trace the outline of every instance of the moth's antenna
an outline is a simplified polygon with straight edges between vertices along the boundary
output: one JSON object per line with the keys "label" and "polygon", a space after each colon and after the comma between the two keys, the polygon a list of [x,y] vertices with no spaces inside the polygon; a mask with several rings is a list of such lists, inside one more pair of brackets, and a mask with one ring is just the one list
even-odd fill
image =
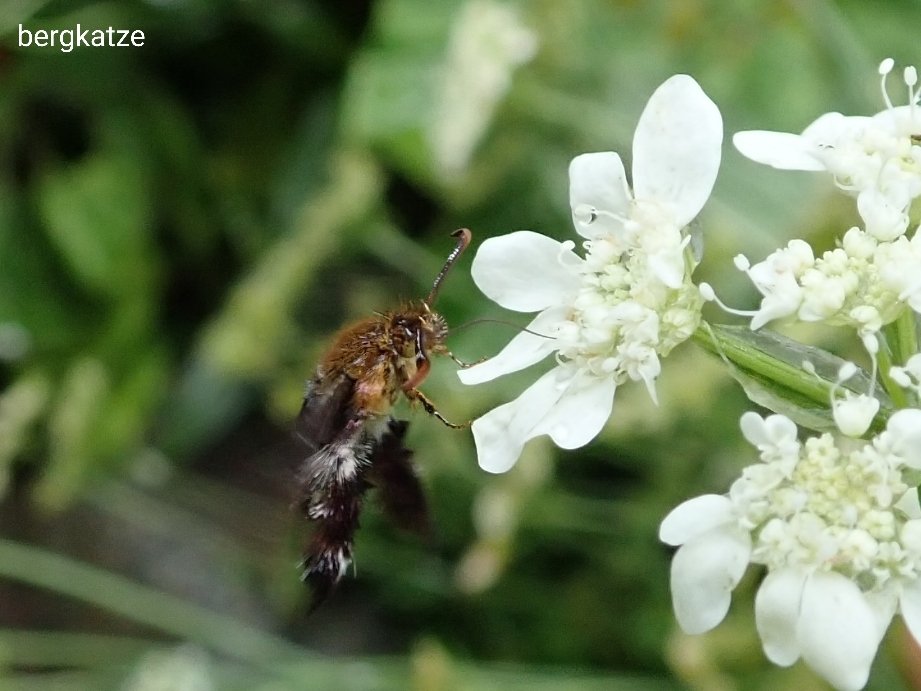
{"label": "moth's antenna", "polygon": [[457,243],[455,247],[448,256],[443,267],[435,279],[430,292],[425,301],[426,306],[431,307],[437,297],[440,287],[448,272],[457,259],[469,244],[472,238],[472,234],[469,229],[463,228],[455,231],[450,235],[457,238]]}
{"label": "moth's antenna", "polygon": [[525,332],[536,336],[552,340],[554,337],[549,335],[540,333],[506,320],[489,318],[478,318],[448,329],[451,334],[471,326],[483,323],[493,323],[500,324],[514,328],[521,332]]}

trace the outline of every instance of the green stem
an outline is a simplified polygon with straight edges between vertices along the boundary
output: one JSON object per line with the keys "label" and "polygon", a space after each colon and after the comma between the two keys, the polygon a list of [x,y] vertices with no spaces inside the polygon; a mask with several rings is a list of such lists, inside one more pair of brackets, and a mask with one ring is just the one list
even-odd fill
{"label": "green stem", "polygon": [[790,391],[794,392],[823,406],[828,407],[830,384],[811,375],[801,366],[782,361],[765,352],[733,338],[729,338],[710,328],[709,323],[701,322],[692,337],[695,342],[709,352],[729,360],[732,364]]}
{"label": "green stem", "polygon": [[45,550],[0,538],[0,576],[50,590],[103,608],[137,622],[148,625],[183,639],[197,642],[216,651],[263,668],[272,668],[281,660],[308,660],[307,652],[279,637],[244,624],[231,617],[216,613],[168,594],[153,590],[123,577]]}
{"label": "green stem", "polygon": [[100,667],[117,661],[125,663],[158,646],[163,646],[162,642],[121,636],[50,631],[34,631],[11,629],[0,629],[0,658],[6,664],[11,664],[17,667],[70,667],[77,668]]}
{"label": "green stem", "polygon": [[909,403],[905,390],[889,377],[889,372],[893,364],[893,360],[888,341],[885,336],[877,354],[878,368],[877,377],[880,382],[892,401],[894,406],[899,409],[907,407]]}
{"label": "green stem", "polygon": [[904,365],[907,360],[913,355],[918,353],[918,339],[916,319],[914,311],[906,308],[894,323],[896,338],[896,348],[895,352],[897,365]]}

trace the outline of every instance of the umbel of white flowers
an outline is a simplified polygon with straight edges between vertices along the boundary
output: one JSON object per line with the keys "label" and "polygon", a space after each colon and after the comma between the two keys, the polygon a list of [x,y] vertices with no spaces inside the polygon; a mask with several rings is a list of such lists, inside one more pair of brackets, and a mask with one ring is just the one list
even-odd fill
{"label": "umbel of white flowers", "polygon": [[712,191],[721,157],[722,120],[718,109],[692,77],[677,74],[658,87],[643,111],[634,136],[632,191],[621,158],[614,152],[582,154],[570,164],[570,202],[574,227],[583,240],[584,256],[575,253],[573,241],[560,242],[534,232],[521,231],[483,241],[474,260],[471,273],[478,287],[491,299],[509,310],[538,313],[534,320],[495,357],[458,373],[463,383],[478,384],[530,366],[554,353],[558,364],[513,400],[476,419],[472,426],[480,465],[490,472],[505,472],[515,463],[528,439],[547,434],[558,446],[569,449],[584,445],[597,435],[611,414],[616,387],[627,380],[643,381],[654,400],[661,357],[692,335],[699,323],[702,300],[690,277],[697,261],[688,247],[687,224],[698,214]]}
{"label": "umbel of white flowers", "polygon": [[921,510],[917,489],[907,483],[905,473],[921,469],[921,409],[903,409],[892,415],[885,431],[866,442],[823,435],[799,443],[796,425],[781,414],[763,418],[751,411],[740,418],[743,435],[759,452],[760,462],[745,468],[726,495],[704,495],[686,501],[671,512],[660,525],[660,539],[679,548],[672,561],[670,586],[678,624],[688,633],[703,633],[720,623],[729,609],[731,593],[750,563],[765,565],[768,570],[755,599],[756,624],[767,658],[785,667],[801,658],[838,689],[861,689],[866,683],[877,648],[894,614],[899,611],[915,639],[921,642]]}
{"label": "umbel of white flowers", "polygon": [[[841,437],[825,434],[799,442],[795,423],[780,414],[764,418],[749,412],[740,419],[744,437],[759,450],[760,462],[746,468],[727,495],[704,495],[681,504],[662,521],[660,539],[679,548],[671,564],[672,597],[678,623],[690,634],[714,628],[727,613],[731,592],[750,563],[765,565],[767,572],[755,599],[755,620],[767,658],[780,665],[790,665],[800,658],[839,689],[860,689],[866,684],[876,651],[895,613],[900,613],[913,637],[921,643],[921,507],[915,487],[921,464],[921,410],[909,407],[892,414],[884,431],[864,442],[853,437],[864,436],[880,406],[871,383],[869,394],[837,396],[837,385],[831,391],[831,406]],[[869,118],[830,113],[820,117],[800,135],[759,131],[737,133],[732,140],[741,152],[752,159],[781,169],[829,171],[842,192],[855,197],[862,225],[845,231],[838,247],[817,257],[806,241],[795,239],[754,266],[741,254],[734,262],[747,273],[763,297],[759,309],[746,313],[753,330],[778,319],[825,323],[855,329],[874,363],[870,382],[875,382],[882,327],[921,307],[921,235],[909,229],[908,207],[921,193],[921,115],[915,68],[903,71],[909,105],[893,107],[884,86],[894,64],[888,59],[880,65],[885,110]],[[905,401],[917,401],[921,391],[921,356],[913,355],[903,365],[878,373],[893,386],[906,389]],[[838,384],[854,374],[854,365],[842,367]],[[704,299],[716,299],[711,287],[700,285]]]}
{"label": "umbel of white flowers", "polygon": [[[905,68],[903,75],[909,104],[894,107],[886,90],[886,80],[894,65],[889,58],[880,65],[881,88],[886,108],[874,116],[846,116],[839,113],[825,113],[798,135],[783,132],[747,131],[734,134],[733,142],[740,152],[753,160],[786,170],[826,171],[832,174],[839,189],[856,199],[863,227],[851,227],[843,236],[838,247],[817,257],[808,243],[797,238],[752,267],[744,255],[736,257],[736,267],[746,272],[763,297],[758,311],[729,310],[752,317],[752,330],[774,320],[790,318],[853,327],[863,334],[877,332],[884,325],[894,321],[907,308],[921,313],[921,235],[915,232],[908,236],[910,204],[921,194],[921,147],[917,138],[921,128],[921,112],[915,67]],[[709,299],[714,299],[708,286],[702,286]]]}

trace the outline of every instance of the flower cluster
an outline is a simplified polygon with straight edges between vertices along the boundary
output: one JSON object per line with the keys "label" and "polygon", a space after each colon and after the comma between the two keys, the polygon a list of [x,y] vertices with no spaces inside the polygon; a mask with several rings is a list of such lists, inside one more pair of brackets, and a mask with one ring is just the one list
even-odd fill
{"label": "flower cluster", "polygon": [[[917,489],[921,459],[921,409],[907,406],[891,414],[883,432],[861,441],[879,411],[881,402],[874,394],[877,375],[891,393],[901,386],[900,405],[911,406],[921,394],[921,355],[917,354],[914,320],[900,321],[909,309],[921,313],[921,234],[909,230],[909,207],[921,193],[921,115],[915,68],[904,70],[909,105],[894,108],[884,86],[894,63],[888,59],[879,66],[886,110],[870,118],[829,113],[819,118],[800,135],[759,131],[737,133],[734,145],[749,158],[783,169],[829,171],[840,189],[855,198],[863,226],[848,229],[835,249],[816,255],[809,244],[797,238],[752,267],[745,255],[736,256],[735,266],[746,273],[763,296],[759,309],[748,313],[753,331],[775,320],[788,318],[851,327],[860,335],[873,363],[868,394],[838,396],[842,382],[856,374],[856,366],[848,362],[829,386],[829,407],[841,436],[826,433],[800,442],[796,425],[782,414],[764,418],[749,412],[740,419],[744,437],[759,450],[760,462],[745,469],[726,495],[706,495],[686,501],[671,512],[661,524],[660,539],[679,548],[672,561],[672,597],[677,620],[685,631],[698,634],[716,626],[728,612],[731,593],[750,563],[767,567],[755,601],[756,624],[767,658],[786,667],[800,658],[839,689],[860,689],[866,684],[876,651],[896,611],[901,614],[914,638],[921,642],[921,509]],[[879,348],[891,345],[877,332],[897,319],[903,364],[877,369]],[[701,285],[704,299],[716,299],[711,287]]]}
{"label": "flower cluster", "polygon": [[886,430],[868,442],[838,441],[828,433],[799,443],[796,425],[779,414],[764,419],[752,412],[741,416],[743,436],[759,450],[760,462],[746,468],[727,495],[705,495],[683,502],[661,524],[660,537],[666,543],[680,547],[673,559],[671,575],[673,602],[679,624],[689,633],[701,633],[719,624],[729,608],[731,592],[750,563],[766,565],[768,572],[758,591],[755,604],[756,624],[768,659],[785,667],[802,658],[839,689],[859,689],[865,684],[880,640],[897,608],[915,638],[921,642],[921,504],[906,475],[921,468],[921,409],[903,409],[891,416]]}
{"label": "flower cluster", "polygon": [[908,238],[910,204],[921,194],[921,109],[918,105],[917,74],[913,66],[906,69],[903,76],[908,93],[908,105],[893,107],[886,90],[886,79],[894,65],[888,59],[879,66],[886,109],[871,117],[827,113],[808,126],[801,135],[764,131],[737,132],[732,139],[739,152],[756,161],[786,170],[829,171],[840,189],[855,198],[863,226],[848,229],[837,248],[817,256],[806,242],[796,239],[752,267],[742,254],[736,260],[737,267],[746,272],[763,296],[760,309],[750,313],[754,330],[773,320],[790,317],[809,322],[819,321],[852,327],[864,334],[875,332],[898,317],[906,306],[921,312],[921,236],[916,232]]}
{"label": "flower cluster", "polygon": [[[619,155],[612,152],[582,154],[570,164],[570,207],[584,251],[527,230],[484,241],[473,263],[473,280],[490,299],[511,310],[539,313],[496,357],[459,372],[465,384],[484,382],[555,356],[555,365],[517,398],[485,414],[472,425],[481,467],[496,473],[512,467],[528,439],[545,434],[564,449],[590,442],[610,416],[617,386],[628,381],[643,381],[654,401],[661,358],[695,333],[726,361],[754,400],[784,413],[765,418],[750,412],[741,417],[742,434],[759,451],[760,461],[744,469],[726,495],[703,495],[680,504],[661,522],[660,539],[677,548],[670,577],[677,623],[688,633],[701,633],[718,625],[728,612],[732,592],[750,563],[767,567],[755,601],[756,624],[768,659],[785,667],[801,659],[840,689],[860,689],[866,682],[879,645],[895,613],[900,613],[914,637],[921,643],[921,504],[916,487],[921,476],[921,363],[915,313],[921,313],[921,233],[910,231],[909,210],[921,193],[921,109],[915,69],[903,71],[909,104],[895,108],[885,91],[892,60],[880,65],[885,111],[871,117],[824,114],[800,135],[761,131],[739,132],[732,141],[745,156],[778,168],[830,172],[840,190],[854,197],[862,225],[847,229],[836,248],[818,255],[806,241],[794,240],[753,266],[743,254],[734,261],[763,295],[759,309],[745,313],[755,330],[781,318],[846,326],[857,331],[873,366],[859,377],[867,392],[843,388],[859,374],[857,366],[823,351],[765,332],[701,324],[701,302],[717,298],[709,284],[694,285],[691,275],[699,259],[687,227],[710,195],[720,162],[722,123],[719,111],[691,77],[679,75],[668,80],[651,96],[634,134],[632,190]],[[795,421],[825,431],[832,420],[837,431],[801,440]]]}
{"label": "flower cluster", "polygon": [[560,242],[526,230],[483,241],[473,262],[473,279],[487,296],[507,309],[540,314],[494,358],[458,373],[466,384],[476,384],[529,366],[555,353],[558,364],[513,401],[496,408],[472,423],[480,465],[491,472],[503,472],[514,464],[527,440],[547,433],[560,448],[580,447],[596,436],[611,414],[616,387],[627,380],[644,381],[653,399],[661,358],[690,336],[699,323],[702,300],[689,275],[696,264],[685,228],[710,196],[720,162],[723,123],[718,109],[690,76],[676,75],[665,82],[650,99],[640,119],[633,142],[633,190],[628,186],[622,159],[614,152],[580,154],[570,165],[570,203],[575,229],[583,238],[584,257],[573,252],[574,242]]}

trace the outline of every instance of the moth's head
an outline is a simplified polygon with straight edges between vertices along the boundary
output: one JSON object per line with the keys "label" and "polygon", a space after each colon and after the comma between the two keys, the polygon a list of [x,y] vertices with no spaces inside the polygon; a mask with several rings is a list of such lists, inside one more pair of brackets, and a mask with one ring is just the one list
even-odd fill
{"label": "moth's head", "polygon": [[392,337],[400,354],[407,357],[434,352],[441,350],[448,333],[448,327],[446,321],[442,315],[432,311],[425,302],[410,305],[405,310],[392,314],[390,325]]}

